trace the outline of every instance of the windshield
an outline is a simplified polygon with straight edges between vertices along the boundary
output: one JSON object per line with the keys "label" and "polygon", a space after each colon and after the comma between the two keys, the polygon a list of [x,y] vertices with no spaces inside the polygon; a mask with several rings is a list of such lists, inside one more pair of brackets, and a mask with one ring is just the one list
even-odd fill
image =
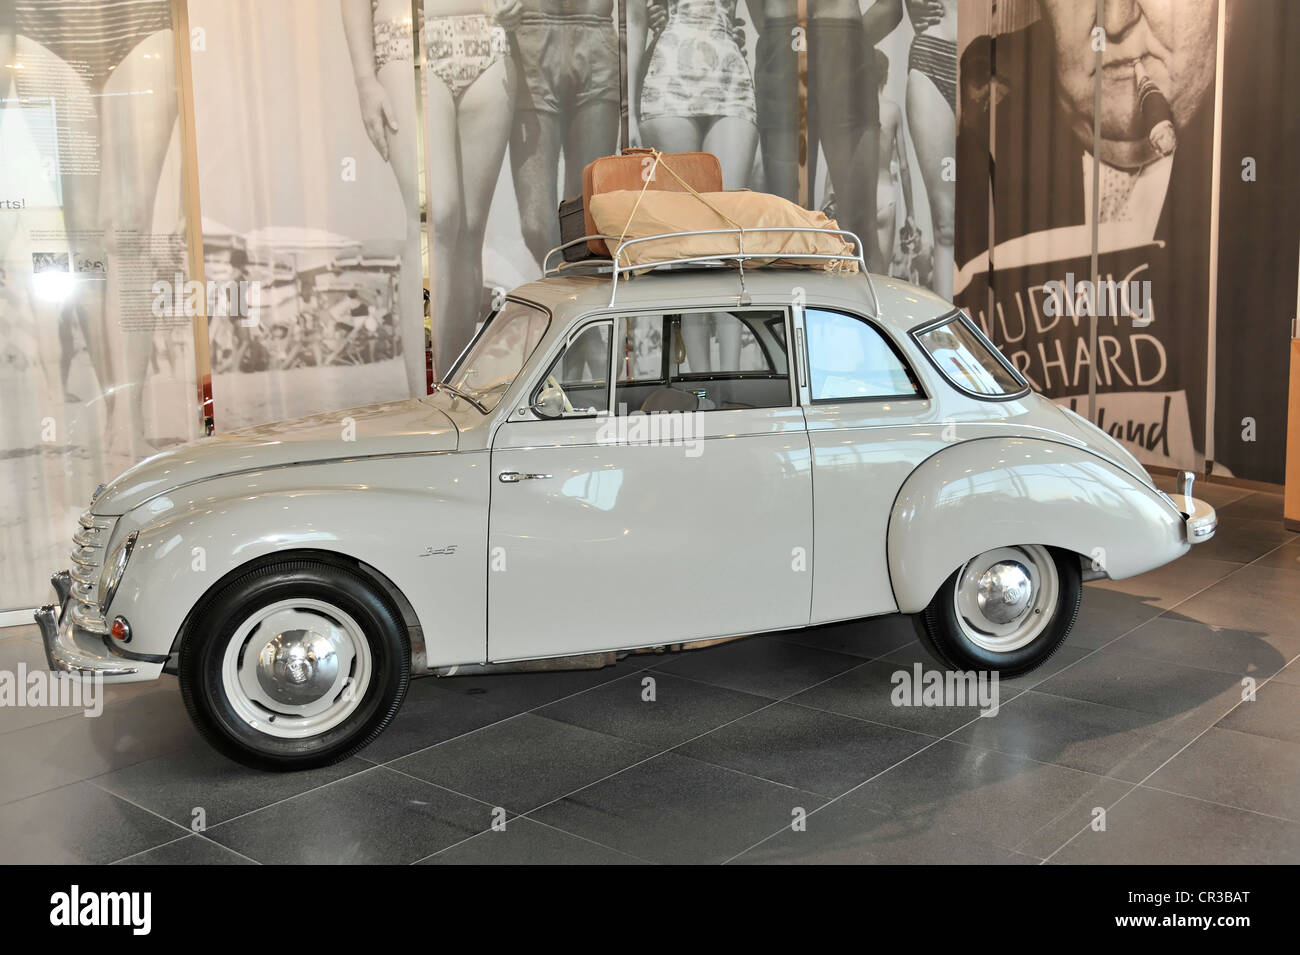
{"label": "windshield", "polygon": [[979,397],[999,398],[1023,394],[1028,386],[1003,358],[995,348],[964,315],[958,314],[942,324],[915,334],[916,339],[926,351],[934,365],[958,389]]}
{"label": "windshield", "polygon": [[549,316],[541,309],[513,301],[508,301],[489,322],[445,380],[445,384],[481,405],[485,412],[491,412],[502,398],[537,346],[549,325]]}

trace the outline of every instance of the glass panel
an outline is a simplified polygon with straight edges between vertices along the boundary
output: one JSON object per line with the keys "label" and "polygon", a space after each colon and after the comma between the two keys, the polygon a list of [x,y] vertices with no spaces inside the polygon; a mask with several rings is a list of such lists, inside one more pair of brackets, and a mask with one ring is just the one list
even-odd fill
{"label": "glass panel", "polygon": [[957,387],[978,395],[995,396],[1017,394],[1025,390],[1025,386],[994,353],[993,346],[964,321],[955,318],[949,322],[920,334],[916,337],[927,350],[941,372]]}
{"label": "glass panel", "polygon": [[659,315],[635,316],[620,320],[620,349],[618,365],[620,382],[641,381],[660,381],[663,376],[663,343],[665,316]]}
{"label": "glass panel", "polygon": [[455,370],[448,384],[478,401],[490,412],[501,399],[538,345],[549,324],[549,317],[538,308],[514,302],[508,302],[491,321]]}
{"label": "glass panel", "polygon": [[[759,344],[751,327],[737,315],[723,312],[683,314],[677,323],[680,342],[675,348],[672,358],[674,376],[687,375],[702,375],[733,372],[775,370]],[[783,366],[779,372],[786,373]]]}
{"label": "glass panel", "polygon": [[805,313],[805,323],[808,335],[811,392],[813,401],[908,396],[919,395],[919,389],[909,368],[876,329],[860,318],[842,313],[809,308]]}
{"label": "glass panel", "polygon": [[622,345],[615,405],[619,413],[728,410],[790,406],[791,401],[784,338],[784,311],[747,311],[739,312],[701,312],[620,318],[619,333]]}
{"label": "glass panel", "polygon": [[543,417],[557,417],[573,412],[594,414],[608,409],[608,393],[611,322],[602,322],[584,327],[555,360],[533,398],[534,411]]}

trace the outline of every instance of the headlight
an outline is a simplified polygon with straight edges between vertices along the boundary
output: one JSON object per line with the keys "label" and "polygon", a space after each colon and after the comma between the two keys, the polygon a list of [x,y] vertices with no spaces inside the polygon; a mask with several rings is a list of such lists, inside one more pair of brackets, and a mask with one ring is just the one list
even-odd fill
{"label": "headlight", "polygon": [[138,532],[132,532],[110,554],[101,573],[99,585],[99,605],[101,614],[106,613],[120,583],[138,536]]}

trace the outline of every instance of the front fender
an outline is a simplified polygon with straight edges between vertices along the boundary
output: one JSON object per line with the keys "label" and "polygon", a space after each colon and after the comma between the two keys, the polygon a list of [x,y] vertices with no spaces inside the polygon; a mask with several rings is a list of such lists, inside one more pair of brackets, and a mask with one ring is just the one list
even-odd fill
{"label": "front fender", "polygon": [[1120,468],[1085,449],[1045,440],[1018,438],[982,438],[946,447],[920,464],[902,485],[892,510],[886,539],[891,579],[899,609],[910,614],[925,609],[944,580],[973,556],[996,547],[1035,543],[1073,551],[1095,561],[1108,576],[1119,579],[1143,573],[1176,559],[1190,548],[1183,535],[1183,518],[1172,504]]}
{"label": "front fender", "polygon": [[118,533],[140,532],[135,547],[108,616],[122,615],[131,622],[133,637],[129,651],[166,655],[191,609],[222,577],[253,561],[280,552],[311,550],[331,552],[367,564],[393,584],[408,601],[423,632],[429,665],[482,662],[486,651],[485,606],[487,455],[428,456],[307,466],[207,482],[159,496],[124,515]]}

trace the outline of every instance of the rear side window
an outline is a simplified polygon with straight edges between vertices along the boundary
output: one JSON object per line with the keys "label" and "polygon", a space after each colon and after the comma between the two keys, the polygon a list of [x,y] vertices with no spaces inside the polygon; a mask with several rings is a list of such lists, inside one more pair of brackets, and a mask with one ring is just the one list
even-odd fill
{"label": "rear side window", "polygon": [[1028,384],[967,316],[961,313],[955,314],[935,325],[924,327],[912,333],[936,368],[959,390],[976,397],[998,399],[1018,396],[1028,391]]}
{"label": "rear side window", "polygon": [[811,397],[813,401],[841,401],[859,399],[905,398],[920,396],[920,389],[909,367],[878,331],[863,319],[840,312],[809,307],[804,312],[808,343]]}

